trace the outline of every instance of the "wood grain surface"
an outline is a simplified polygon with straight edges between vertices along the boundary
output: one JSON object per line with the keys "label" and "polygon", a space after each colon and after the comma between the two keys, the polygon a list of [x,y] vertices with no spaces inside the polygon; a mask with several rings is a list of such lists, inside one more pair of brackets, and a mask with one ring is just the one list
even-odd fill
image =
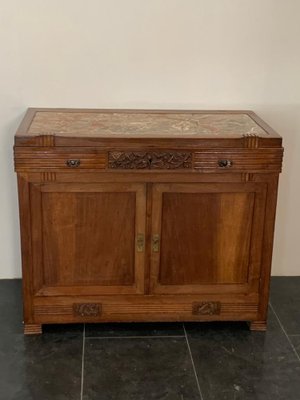
{"label": "wood grain surface", "polygon": [[42,324],[53,323],[145,321],[186,321],[239,320],[249,321],[251,330],[265,330],[266,326],[278,182],[283,152],[281,137],[252,111],[88,110],[64,109],[29,109],[15,137],[14,158],[18,181],[22,255],[25,334],[41,334]]}

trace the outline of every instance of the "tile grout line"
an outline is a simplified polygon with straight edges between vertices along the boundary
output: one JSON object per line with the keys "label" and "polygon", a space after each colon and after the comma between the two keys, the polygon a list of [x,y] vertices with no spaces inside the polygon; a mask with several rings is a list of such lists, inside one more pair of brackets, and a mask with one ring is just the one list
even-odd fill
{"label": "tile grout line", "polygon": [[82,360],[81,377],[81,385],[80,400],[84,399],[83,398],[83,394],[84,376],[84,366],[85,348],[85,323],[84,325],[83,333],[82,350]]}
{"label": "tile grout line", "polygon": [[193,358],[190,346],[188,339],[187,334],[184,323],[183,324],[183,330],[184,328],[185,337],[188,349],[192,364],[195,377],[198,389],[200,395],[200,399],[203,400],[203,396],[201,390],[200,385],[197,374]]}
{"label": "tile grout line", "polygon": [[269,305],[275,316],[280,326],[288,341],[292,349],[300,363],[300,357],[297,351],[289,337],[289,336],[283,326],[279,318],[279,317],[275,311],[270,301],[269,304]]}
{"label": "tile grout line", "polygon": [[86,340],[91,340],[112,339],[148,339],[165,338],[169,339],[178,338],[185,338],[185,335],[156,335],[150,336],[152,335],[145,335],[143,336],[97,336],[85,337]]}

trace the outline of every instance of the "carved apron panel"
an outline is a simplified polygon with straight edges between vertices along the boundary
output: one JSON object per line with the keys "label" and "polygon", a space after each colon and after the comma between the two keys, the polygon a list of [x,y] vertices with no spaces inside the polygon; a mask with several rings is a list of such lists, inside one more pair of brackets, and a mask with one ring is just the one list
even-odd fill
{"label": "carved apron panel", "polygon": [[192,154],[189,152],[176,152],[178,151],[170,152],[119,152],[115,151],[109,153],[109,168],[116,169],[183,169],[192,168]]}

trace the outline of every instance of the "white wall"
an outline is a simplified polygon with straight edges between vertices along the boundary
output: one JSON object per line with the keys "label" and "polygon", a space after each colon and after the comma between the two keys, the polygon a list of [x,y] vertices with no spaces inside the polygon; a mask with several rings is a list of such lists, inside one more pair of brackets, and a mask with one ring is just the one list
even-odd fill
{"label": "white wall", "polygon": [[300,0],[64,0],[0,0],[0,241],[0,278],[20,277],[20,258],[16,182],[12,160],[13,135],[27,106],[58,107],[105,107],[225,109],[236,108],[251,108],[283,135],[285,148],[284,172],[281,177],[273,268],[274,275],[300,275],[300,213],[299,209],[300,193]]}

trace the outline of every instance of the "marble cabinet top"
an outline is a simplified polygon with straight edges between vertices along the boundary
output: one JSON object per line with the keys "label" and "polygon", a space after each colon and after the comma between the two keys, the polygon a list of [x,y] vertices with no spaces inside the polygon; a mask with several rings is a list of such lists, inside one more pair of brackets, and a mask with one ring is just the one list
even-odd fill
{"label": "marble cabinet top", "polygon": [[48,109],[42,110],[36,109],[26,131],[18,134],[31,136],[44,135],[49,135],[70,137],[74,136],[105,137],[127,137],[168,138],[172,137],[185,138],[237,138],[250,135],[267,138],[271,135],[264,129],[251,117],[251,113],[232,111],[213,112],[207,111],[196,112],[173,111],[101,110],[70,110]]}

